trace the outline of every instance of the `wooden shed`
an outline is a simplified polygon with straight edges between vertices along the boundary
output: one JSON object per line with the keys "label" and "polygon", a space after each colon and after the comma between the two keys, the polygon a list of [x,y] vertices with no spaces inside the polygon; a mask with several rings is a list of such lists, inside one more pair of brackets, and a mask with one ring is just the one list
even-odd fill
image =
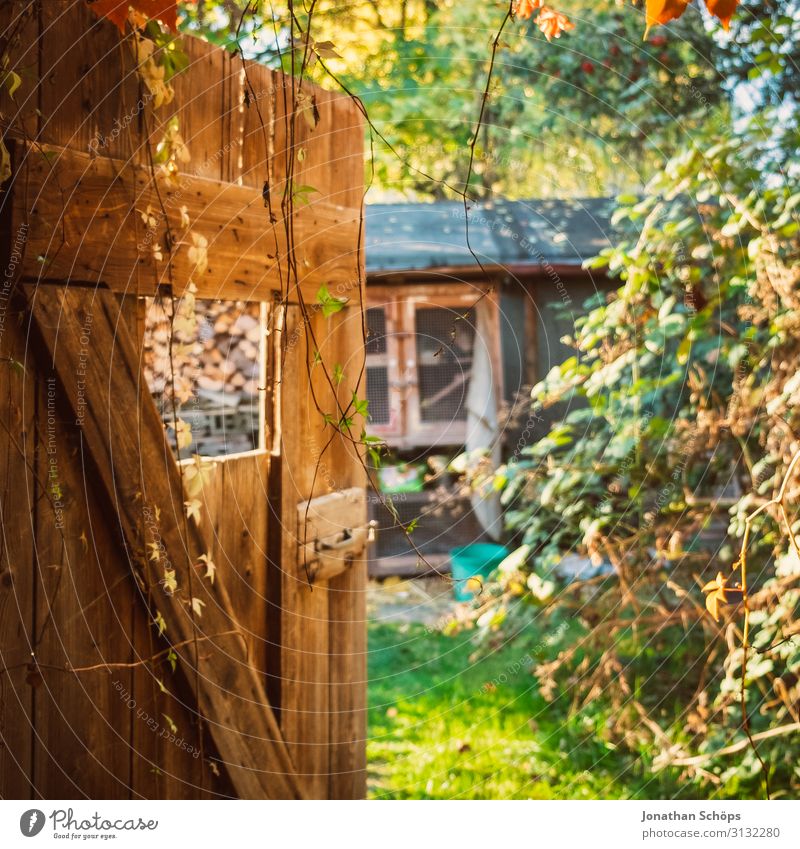
{"label": "wooden shed", "polygon": [[[497,509],[492,529],[474,513],[474,499],[444,467],[465,449],[483,447],[498,461],[544,434],[552,416],[529,419],[530,387],[575,351],[561,340],[572,332],[575,319],[584,313],[586,300],[612,288],[606,276],[583,268],[584,263],[609,245],[616,234],[611,222],[614,199],[593,198],[569,200],[492,201],[469,210],[469,248],[467,244],[464,204],[460,202],[368,205],[366,218],[367,322],[368,326],[366,383],[370,414],[369,431],[386,440],[399,467],[425,467],[426,482],[370,499],[371,515],[379,529],[369,562],[372,574],[414,574],[427,567],[446,568],[450,548],[501,535]],[[396,524],[396,515],[405,523],[417,521],[412,545]],[[516,404],[518,416],[509,415]]]}
{"label": "wooden shed", "polygon": [[[23,78],[14,98],[0,103],[13,170],[0,198],[0,392],[2,399],[0,441],[0,796],[4,798],[358,798],[365,793],[365,480],[358,442],[326,420],[349,416],[363,367],[361,235],[364,127],[350,99],[293,79],[186,37],[189,65],[173,78],[174,100],[156,109],[134,66],[129,39],[76,0],[52,0],[41,5],[7,1],[0,9],[0,31]],[[258,449],[211,460],[184,451],[180,462],[144,383],[141,366],[145,297],[177,298],[189,290],[198,299],[255,302],[262,329]],[[154,154],[161,139],[177,127],[191,157],[175,176]],[[347,304],[334,315],[325,315],[315,298],[321,283]],[[288,181],[315,189],[305,204],[281,205]],[[338,364],[343,375],[337,384],[327,377]]]}

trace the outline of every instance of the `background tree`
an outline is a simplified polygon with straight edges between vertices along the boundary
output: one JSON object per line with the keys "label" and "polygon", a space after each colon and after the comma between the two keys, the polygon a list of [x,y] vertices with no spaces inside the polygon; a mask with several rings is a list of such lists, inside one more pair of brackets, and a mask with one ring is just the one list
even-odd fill
{"label": "background tree", "polygon": [[[576,31],[549,42],[531,20],[517,20],[506,28],[480,137],[472,186],[474,193],[529,197],[606,194],[642,186],[648,174],[681,147],[711,112],[728,121],[728,96],[716,67],[720,48],[695,15],[677,22],[668,31],[653,31],[643,43],[644,15],[639,9],[606,1],[567,0],[560,6],[576,24]],[[411,196],[443,197],[447,194],[443,181],[459,187],[466,176],[468,145],[475,126],[487,72],[490,42],[502,19],[504,8],[476,0],[429,2],[382,0],[351,4],[319,0],[310,27],[316,41],[331,41],[342,58],[327,61],[350,89],[362,97],[374,124],[400,153],[400,159],[383,145],[376,145],[378,187]],[[194,11],[188,6],[185,26],[271,63],[286,62],[286,9],[275,3],[276,22],[258,25],[246,14],[237,37],[242,11],[239,3],[211,4],[207,0]],[[435,178],[426,180],[415,168]]]}

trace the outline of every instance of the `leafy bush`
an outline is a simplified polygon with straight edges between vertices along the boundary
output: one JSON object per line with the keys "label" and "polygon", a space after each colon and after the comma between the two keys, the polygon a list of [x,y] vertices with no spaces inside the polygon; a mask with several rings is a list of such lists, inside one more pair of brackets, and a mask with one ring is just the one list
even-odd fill
{"label": "leafy bush", "polygon": [[[767,116],[748,124],[738,135],[697,145],[672,161],[648,186],[642,199],[623,198],[616,218],[634,223],[639,234],[609,250],[591,264],[620,279],[621,287],[576,323],[573,355],[532,391],[535,407],[562,404],[563,417],[550,433],[495,472],[495,485],[502,490],[509,528],[522,546],[501,568],[496,604],[483,620],[489,631],[543,603],[580,620],[586,633],[538,670],[545,689],[570,688],[580,702],[600,698],[617,704],[617,734],[646,729],[662,748],[660,763],[688,761],[690,752],[710,755],[684,765],[701,780],[755,782],[763,771],[742,725],[741,694],[745,690],[751,731],[776,787],[797,790],[800,778],[789,732],[800,717],[800,641],[797,614],[800,562],[780,526],[779,510],[769,508],[754,522],[749,557],[749,602],[754,648],[748,653],[746,687],[742,688],[742,605],[724,607],[720,626],[706,614],[699,588],[735,563],[746,516],[777,493],[791,457],[800,449],[800,311],[800,186],[796,170],[782,151],[791,151],[798,139],[787,124],[777,146],[764,144],[773,125]],[[586,556],[599,571],[595,578],[558,585],[558,565],[566,553]],[[787,490],[789,503],[797,503],[800,481],[792,479]],[[730,745],[735,760],[711,758],[711,753]],[[762,741],[760,733],[779,728],[780,734]]]}

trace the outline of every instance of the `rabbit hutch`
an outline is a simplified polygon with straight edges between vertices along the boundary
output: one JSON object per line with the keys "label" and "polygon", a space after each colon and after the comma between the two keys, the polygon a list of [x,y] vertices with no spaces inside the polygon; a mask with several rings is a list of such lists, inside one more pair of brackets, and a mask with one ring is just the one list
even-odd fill
{"label": "rabbit hutch", "polygon": [[[611,243],[613,199],[579,200],[494,201],[471,209],[469,216],[470,251],[466,244],[464,205],[459,202],[367,205],[366,239],[367,291],[366,395],[369,400],[369,432],[385,440],[392,453],[375,473],[375,492],[369,499],[370,515],[378,530],[370,550],[370,573],[376,576],[411,575],[448,569],[449,552],[455,547],[501,537],[502,523],[497,499],[468,491],[459,481],[457,457],[478,452],[499,463],[520,446],[544,435],[554,412],[530,419],[530,387],[575,351],[563,342],[589,298],[612,288],[605,275],[583,268],[583,263]],[[397,524],[414,525],[411,541]]]}

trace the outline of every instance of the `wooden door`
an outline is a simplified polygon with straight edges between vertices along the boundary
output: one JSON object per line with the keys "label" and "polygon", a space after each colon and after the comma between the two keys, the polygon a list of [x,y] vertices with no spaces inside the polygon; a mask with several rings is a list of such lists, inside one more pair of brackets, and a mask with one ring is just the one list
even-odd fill
{"label": "wooden door", "polygon": [[[311,798],[359,798],[365,794],[366,701],[366,587],[365,530],[367,522],[365,492],[366,478],[357,443],[364,420],[342,433],[326,420],[352,416],[353,393],[360,394],[363,359],[361,313],[357,304],[327,318],[317,309],[304,317],[299,306],[289,306],[285,316],[284,358],[278,384],[280,433],[275,483],[280,492],[280,605],[281,609],[279,695],[281,725],[295,766]],[[333,511],[340,528],[315,528],[324,500],[334,493],[346,493]],[[324,555],[323,546],[331,546],[333,568],[315,559],[314,550]],[[339,383],[330,378],[338,364],[345,375]],[[351,543],[339,539],[349,535]]]}
{"label": "wooden door", "polygon": [[[186,471],[177,465],[151,398],[141,390],[137,349],[120,318],[118,301],[111,292],[49,286],[26,291],[24,309],[30,343],[27,368],[47,378],[38,387],[53,394],[56,406],[45,414],[67,432],[74,422],[76,436],[60,443],[59,501],[64,497],[70,518],[64,530],[37,533],[38,582],[45,597],[34,619],[45,639],[31,642],[33,628],[14,623],[3,647],[4,662],[33,651],[33,662],[19,666],[21,693],[37,682],[46,685],[18,719],[42,741],[39,777],[8,759],[3,795],[50,795],[65,787],[61,795],[234,795],[250,798],[352,798],[364,795],[366,510],[359,443],[326,422],[337,410],[347,412],[361,375],[358,308],[325,319],[319,312],[303,323],[298,305],[286,308],[285,335],[304,326],[314,333],[318,349],[298,332],[291,343],[278,334],[273,362],[278,369],[272,449],[204,463],[203,515],[186,515]],[[201,762],[177,758],[130,716],[134,707],[161,725],[185,721],[194,729],[192,750],[207,745]],[[21,592],[4,595],[5,605],[28,598],[21,556],[7,548],[9,583]],[[94,612],[81,587],[62,592],[60,582],[93,580],[103,601]],[[80,550],[91,541],[100,571],[93,579],[80,560]],[[91,725],[101,717],[109,732],[102,758],[94,748],[99,737]],[[184,672],[181,682],[160,679],[165,658]],[[100,790],[104,771],[119,779],[118,794]],[[332,384],[322,364],[342,364],[343,381]],[[65,784],[67,752],[84,770]],[[71,736],[52,736],[67,717]],[[79,664],[74,653],[87,636],[94,647],[84,646]],[[63,538],[76,562],[60,557]],[[123,635],[139,631],[143,639],[125,644]],[[152,781],[151,770],[166,773],[167,782]],[[228,779],[215,784],[207,769]],[[206,574],[209,560],[217,567],[212,579]],[[89,701],[94,717],[80,715]],[[152,696],[154,681],[166,695]]]}
{"label": "wooden door", "polygon": [[[40,14],[25,18],[25,36],[11,51],[27,70],[15,105],[0,91],[0,105],[13,123],[5,138],[12,152],[12,177],[0,194],[0,260],[14,271],[0,293],[0,391],[4,399],[0,451],[0,796],[8,798],[356,797],[364,794],[365,652],[362,469],[357,415],[342,434],[336,418],[361,391],[363,252],[360,248],[363,185],[363,122],[351,100],[307,84],[320,119],[313,131],[302,117],[285,114],[297,82],[200,41],[186,39],[190,65],[174,78],[175,99],[169,108],[128,117],[140,91],[128,48],[113,25],[96,19],[83,0],[52,0]],[[263,449],[235,457],[178,464],[142,377],[140,325],[134,316],[140,295],[180,295],[192,281],[200,298],[231,298],[270,304],[270,374],[263,388],[269,412]],[[312,201],[293,212],[291,226],[264,208],[264,181],[272,176],[280,198],[280,175],[293,157],[297,183],[316,187]],[[152,147],[175,118],[193,158],[178,186],[151,164]],[[191,239],[173,240],[187,211],[193,230],[209,243],[209,266],[200,273],[187,248]],[[349,298],[347,307],[326,319],[313,303],[320,284]],[[20,4],[0,7],[0,28],[5,30]],[[343,491],[347,509],[331,516],[329,499]],[[144,234],[140,218],[149,205],[160,211]],[[295,285],[287,288],[287,264],[298,269]]]}

